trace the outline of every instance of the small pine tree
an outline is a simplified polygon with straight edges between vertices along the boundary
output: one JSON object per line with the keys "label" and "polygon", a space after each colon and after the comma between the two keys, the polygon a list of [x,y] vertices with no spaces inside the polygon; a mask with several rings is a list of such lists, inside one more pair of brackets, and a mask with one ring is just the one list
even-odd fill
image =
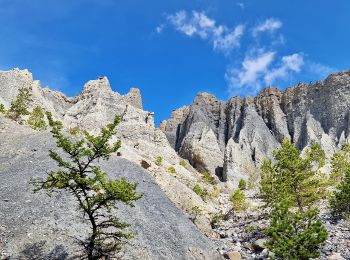
{"label": "small pine tree", "polygon": [[41,107],[40,106],[36,106],[33,110],[27,122],[34,130],[45,130],[47,129],[47,125],[44,118],[44,113]]}
{"label": "small pine tree", "polygon": [[125,233],[123,230],[131,225],[122,221],[116,217],[112,210],[118,209],[116,203],[120,202],[133,207],[133,202],[141,198],[142,194],[137,194],[136,191],[137,184],[130,183],[124,178],[117,180],[109,179],[107,175],[98,165],[99,159],[108,160],[111,154],[117,151],[120,147],[119,141],[110,145],[109,141],[115,133],[115,129],[120,120],[117,116],[113,122],[101,129],[100,134],[96,136],[84,131],[83,136],[80,140],[73,139],[67,136],[62,133],[62,123],[53,120],[51,113],[47,113],[49,123],[52,128],[52,133],[57,142],[57,147],[61,148],[67,156],[62,156],[58,153],[54,151],[50,151],[49,156],[56,162],[60,169],[49,172],[46,179],[35,179],[31,181],[35,186],[35,192],[42,190],[46,190],[49,192],[65,190],[69,191],[76,200],[84,218],[90,222],[91,230],[90,236],[82,243],[85,249],[86,257],[90,260],[95,260],[103,257],[107,259],[109,256],[114,255],[116,251],[120,250],[123,243],[132,237],[132,233]]}
{"label": "small pine tree", "polygon": [[232,204],[232,209],[235,211],[240,212],[244,211],[248,208],[248,204],[246,200],[246,197],[244,193],[241,189],[236,189],[232,195],[231,194],[230,200]]}
{"label": "small pine tree", "polygon": [[276,256],[282,259],[293,260],[306,260],[310,258],[315,258],[320,255],[318,250],[322,244],[327,238],[328,234],[319,217],[318,216],[318,211],[314,209],[310,209],[303,212],[298,211],[294,212],[289,210],[289,203],[281,202],[273,211],[271,215],[271,222],[269,226],[265,231],[265,234],[270,237],[266,244],[268,249],[275,253]]}
{"label": "small pine tree", "polygon": [[30,90],[26,87],[21,87],[15,100],[11,102],[11,106],[7,112],[7,116],[13,120],[14,120],[18,121],[21,117],[21,116],[30,114],[28,110],[28,107],[32,101],[31,94]]}
{"label": "small pine tree", "polygon": [[297,206],[302,211],[304,207],[308,207],[319,201],[327,195],[326,189],[329,183],[327,181],[326,175],[320,172],[319,169],[324,165],[325,155],[319,144],[312,144],[306,153],[305,158],[301,157],[301,153],[288,139],[284,139],[279,150],[272,152],[276,161],[274,164],[271,160],[265,160],[261,168],[260,196],[268,207],[278,204],[281,200],[288,201],[293,206]]}
{"label": "small pine tree", "polygon": [[346,172],[342,182],[337,186],[337,189],[333,194],[330,200],[330,205],[334,215],[337,216],[349,216],[350,214],[350,167],[349,167]]}

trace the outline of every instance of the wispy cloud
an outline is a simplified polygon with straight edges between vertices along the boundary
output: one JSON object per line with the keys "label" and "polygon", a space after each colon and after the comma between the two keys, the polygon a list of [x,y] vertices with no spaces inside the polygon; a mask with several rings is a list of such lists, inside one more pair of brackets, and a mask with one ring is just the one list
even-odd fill
{"label": "wispy cloud", "polygon": [[[252,33],[244,34],[246,26],[241,23],[230,29],[224,24],[218,24],[214,19],[209,17],[204,12],[192,11],[190,14],[183,10],[167,16],[167,23],[171,25],[175,30],[189,37],[198,37],[211,43],[214,50],[224,53],[228,60],[228,65],[226,70],[225,77],[228,87],[228,91],[230,95],[256,95],[263,87],[274,84],[289,81],[298,73],[302,71],[322,77],[326,76],[334,69],[324,65],[306,60],[304,54],[300,52],[284,55],[279,55],[279,50],[281,46],[286,47],[286,39],[281,32],[277,32],[283,25],[282,21],[276,18],[269,18],[253,26],[246,28]],[[240,44],[243,36],[248,40],[246,46]],[[238,52],[232,52],[240,47],[244,54],[242,55]],[[245,4],[239,2],[236,4],[243,9]],[[160,33],[164,28],[162,24],[159,29]],[[237,61],[232,65],[232,60]],[[267,37],[261,37],[265,33]]]}
{"label": "wispy cloud", "polygon": [[274,68],[270,71],[264,76],[264,82],[267,84],[272,84],[278,79],[287,79],[290,74],[291,73],[296,72],[296,73],[300,72],[301,68],[304,64],[304,62],[303,55],[299,53],[294,53],[294,54],[282,57],[280,65],[278,67]]}
{"label": "wispy cloud", "polygon": [[273,32],[282,27],[283,23],[279,20],[274,18],[270,18],[268,19],[254,27],[252,31],[253,32],[253,36],[257,36],[259,33],[268,32]]}
{"label": "wispy cloud", "polygon": [[310,61],[306,62],[307,68],[310,72],[311,73],[318,77],[323,78],[327,76],[331,73],[337,70],[338,69],[334,68],[324,65],[323,64]]}
{"label": "wispy cloud", "polygon": [[188,36],[188,37],[197,36],[204,40],[208,40],[213,44],[213,48],[218,51],[221,51],[227,54],[236,48],[240,47],[240,39],[244,32],[244,26],[240,24],[233,29],[229,29],[226,25],[216,25],[216,21],[208,17],[204,12],[200,12],[194,11],[190,14],[183,10],[179,11],[172,15],[168,15],[167,18],[168,22],[178,31]]}
{"label": "wispy cloud", "polygon": [[242,9],[246,8],[245,7],[244,3],[240,2],[236,3],[236,5]]}
{"label": "wispy cloud", "polygon": [[242,63],[240,68],[231,67],[227,71],[225,75],[226,81],[228,82],[230,94],[234,95],[238,94],[243,88],[249,93],[254,93],[261,88],[261,84],[262,78],[267,74],[269,65],[273,62],[275,56],[275,52],[263,52],[262,50],[258,50],[257,53],[251,54],[247,54]]}
{"label": "wispy cloud", "polygon": [[243,88],[245,93],[254,95],[264,86],[272,84],[277,80],[286,80],[294,73],[299,73],[304,63],[303,55],[298,53],[281,57],[279,62],[275,51],[264,51],[260,49],[246,55],[242,63],[240,68],[229,68],[226,73],[225,77],[229,86],[229,91],[231,95],[241,94]]}
{"label": "wispy cloud", "polygon": [[155,29],[157,33],[161,33],[164,29],[165,25],[163,24],[160,25],[155,28]]}

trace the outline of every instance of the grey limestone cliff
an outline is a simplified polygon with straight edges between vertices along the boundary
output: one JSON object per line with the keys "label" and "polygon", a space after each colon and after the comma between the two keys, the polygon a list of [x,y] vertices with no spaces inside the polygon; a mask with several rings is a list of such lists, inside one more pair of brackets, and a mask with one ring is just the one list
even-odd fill
{"label": "grey limestone cliff", "polygon": [[271,156],[272,150],[276,148],[284,138],[289,138],[301,149],[305,148],[312,142],[319,142],[328,155],[341,147],[348,140],[350,132],[349,124],[350,96],[350,70],[332,74],[324,80],[314,83],[304,84],[300,83],[294,87],[290,87],[283,91],[276,88],[269,87],[261,91],[255,98],[249,97],[244,98],[233,97],[226,102],[217,100],[214,96],[206,93],[199,93],[191,105],[174,111],[168,121],[162,122],[161,128],[176,151],[183,157],[189,159],[192,164],[201,171],[208,171],[236,184],[240,178],[247,178],[254,174],[265,158]]}

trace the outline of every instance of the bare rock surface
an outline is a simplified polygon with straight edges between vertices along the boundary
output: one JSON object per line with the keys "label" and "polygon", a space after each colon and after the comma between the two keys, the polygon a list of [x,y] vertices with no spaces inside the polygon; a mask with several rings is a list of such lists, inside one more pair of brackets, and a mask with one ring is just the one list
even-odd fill
{"label": "bare rock surface", "polygon": [[[11,101],[15,99],[20,87],[28,87],[32,94],[33,102],[29,110],[38,105],[46,111],[51,112],[55,118],[61,121],[67,129],[75,128],[95,131],[109,122],[118,114],[122,117],[121,122],[117,127],[117,133],[116,138],[122,140],[122,147],[120,151],[120,156],[139,165],[144,161],[151,166],[146,170],[152,174],[160,187],[178,207],[189,213],[195,202],[206,212],[211,212],[215,211],[211,205],[204,202],[192,189],[201,175],[193,169],[192,172],[180,165],[181,159],[174,149],[170,146],[167,138],[163,132],[154,126],[154,113],[143,110],[141,94],[137,88],[131,88],[128,94],[122,95],[112,89],[107,77],[100,77],[95,80],[88,81],[84,86],[80,94],[75,97],[67,97],[62,93],[41,87],[40,81],[33,79],[33,75],[27,70],[14,69],[7,71],[0,71],[0,102],[9,108]],[[155,161],[157,157],[161,157],[163,162],[161,166],[157,167]],[[176,174],[170,175],[168,171],[169,167],[176,167]],[[200,225],[201,230],[209,230],[206,226]]]}
{"label": "bare rock surface", "polygon": [[[57,193],[50,197],[40,192],[33,195],[32,186],[28,183],[30,178],[44,176],[46,172],[56,167],[54,163],[48,156],[48,150],[56,147],[49,131],[36,132],[25,126],[21,126],[5,118],[0,115],[0,191],[0,249],[1,257],[8,256],[12,259],[69,259],[75,256],[77,247],[74,238],[84,236],[88,230],[86,225],[81,222],[81,214],[77,211],[70,195],[63,193]],[[103,169],[109,173],[112,178],[126,177],[130,182],[139,182],[138,191],[144,193],[143,198],[137,202],[135,208],[120,206],[120,217],[133,225],[131,231],[135,232],[135,238],[126,247],[124,254],[124,259],[220,259],[219,255],[208,238],[201,234],[193,224],[166,196],[148,173],[139,166],[124,159],[112,156],[110,160],[103,163]]]}
{"label": "bare rock surface", "polygon": [[255,98],[249,97],[244,98],[233,97],[226,102],[217,100],[214,96],[206,93],[200,93],[190,106],[184,107],[174,111],[170,119],[161,123],[161,129],[166,135],[170,143],[181,156],[187,159],[200,171],[207,171],[233,183],[237,185],[240,178],[249,178],[261,164],[264,158],[271,156],[272,150],[276,148],[284,138],[289,138],[297,145],[299,149],[303,149],[313,142],[319,142],[328,155],[330,155],[348,141],[350,132],[349,128],[350,92],[350,70],[332,74],[324,80],[314,83],[304,84],[300,83],[294,87],[290,87],[283,91],[276,88],[269,87],[261,91]]}

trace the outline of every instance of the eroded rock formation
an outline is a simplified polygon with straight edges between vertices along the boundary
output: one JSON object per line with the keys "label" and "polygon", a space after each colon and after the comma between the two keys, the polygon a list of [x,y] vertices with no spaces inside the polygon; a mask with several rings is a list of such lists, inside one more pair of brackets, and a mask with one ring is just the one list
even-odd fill
{"label": "eroded rock formation", "polygon": [[305,84],[300,83],[283,91],[276,88],[269,87],[261,91],[255,98],[249,97],[244,98],[233,97],[226,102],[217,100],[214,96],[206,93],[200,93],[190,106],[173,111],[171,118],[167,121],[162,122],[161,129],[166,135],[170,143],[181,156],[188,159],[197,169],[219,175],[224,180],[232,181],[237,184],[240,178],[249,178],[261,164],[266,156],[271,156],[271,151],[277,147],[283,138],[289,138],[301,149],[305,148],[312,142],[319,142],[327,154],[331,154],[342,146],[349,139],[350,81],[350,71],[343,71],[331,75],[324,80],[315,83]]}

